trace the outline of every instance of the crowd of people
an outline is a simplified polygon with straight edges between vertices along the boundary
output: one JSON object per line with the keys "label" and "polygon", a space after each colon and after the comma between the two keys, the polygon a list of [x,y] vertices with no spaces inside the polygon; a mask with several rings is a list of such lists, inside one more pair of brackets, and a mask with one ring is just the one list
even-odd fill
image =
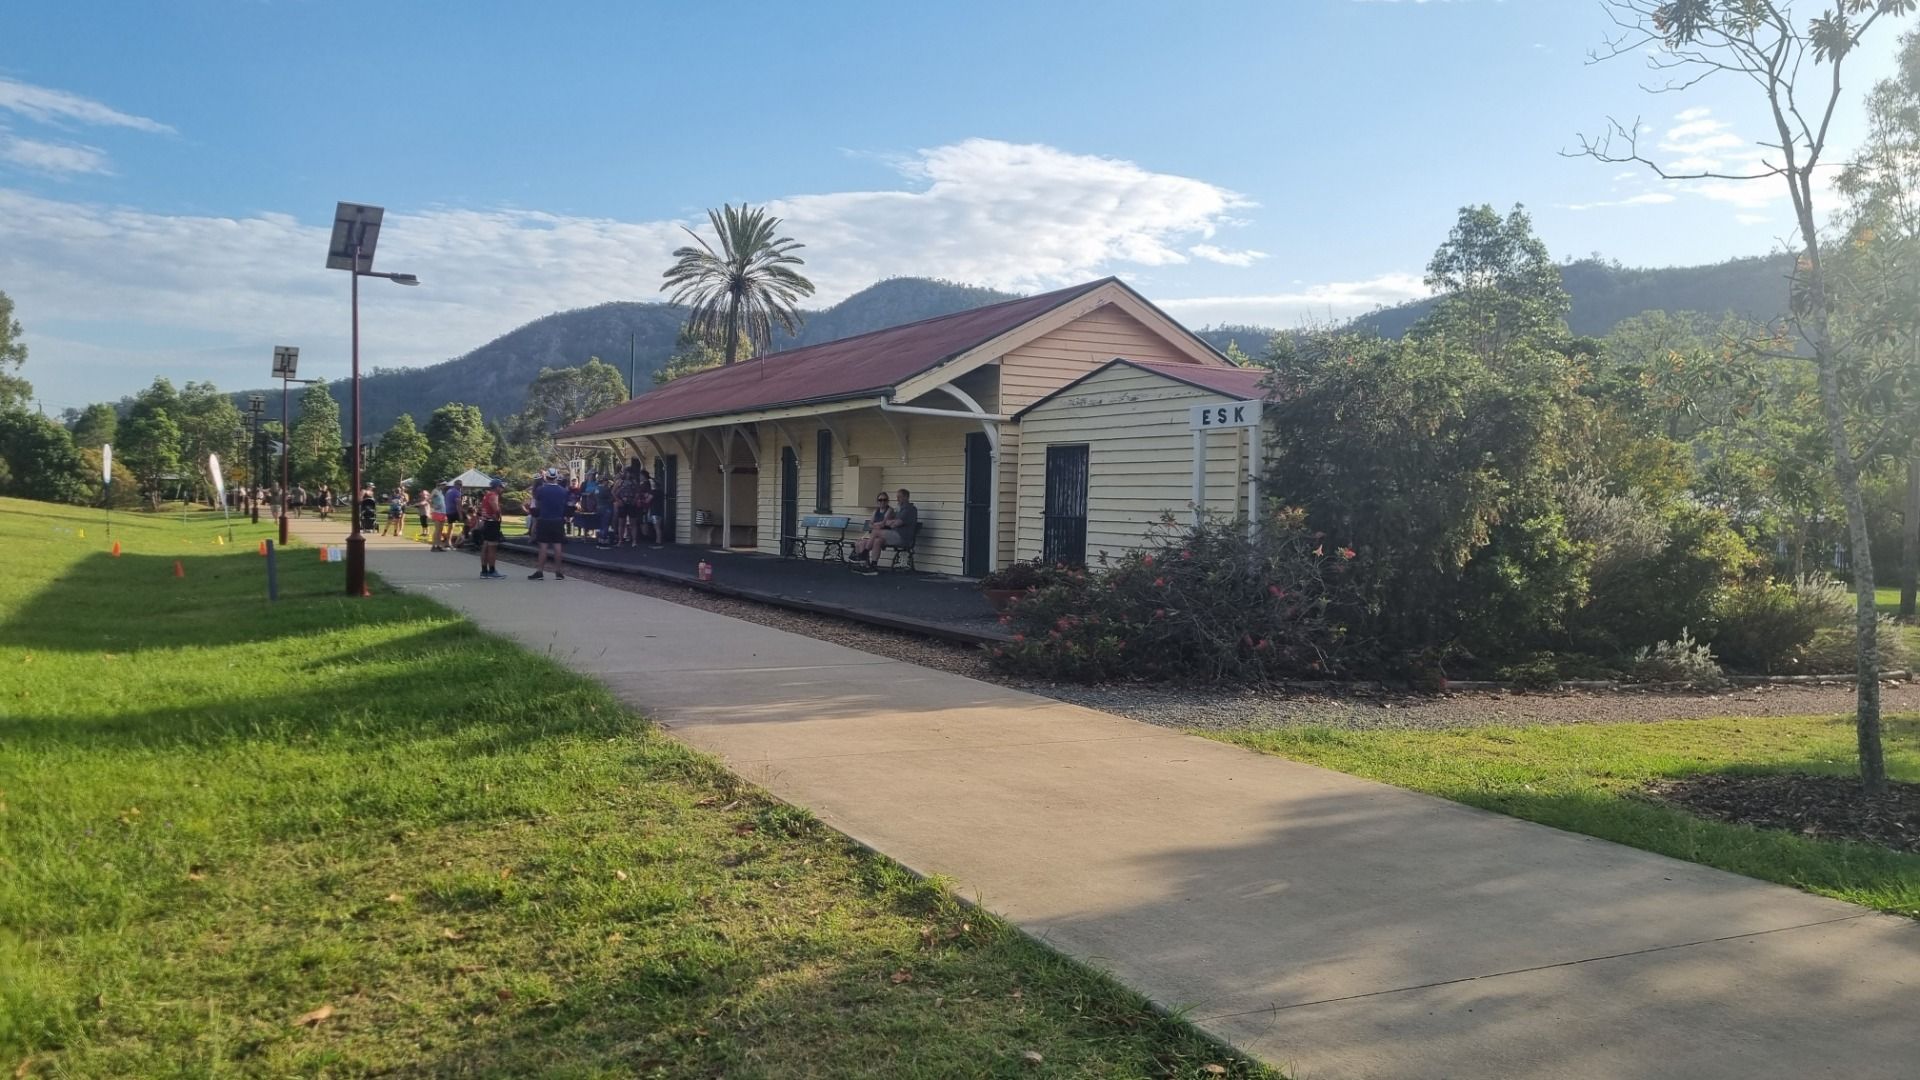
{"label": "crowd of people", "polygon": [[[529,534],[534,537],[540,553],[532,580],[542,580],[550,560],[557,578],[564,578],[560,562],[563,546],[570,538],[591,539],[599,549],[662,545],[669,542],[662,513],[664,500],[647,468],[636,458],[612,475],[589,471],[577,478],[552,467],[535,474],[525,505]],[[468,489],[459,478],[412,492],[400,485],[386,494],[384,524],[379,519],[380,499],[372,485],[363,487],[353,504],[362,531],[404,537],[409,510],[417,521],[419,538],[427,540],[434,552],[466,548],[482,552],[482,577],[497,578],[492,547],[502,541],[504,481],[495,479],[486,489]],[[882,491],[860,537],[853,543],[849,561],[858,572],[874,574],[888,549],[911,548],[919,526],[918,510],[904,487],[891,495]],[[349,501],[328,484],[312,489],[297,484],[291,488],[232,489],[227,496],[237,510],[253,503],[266,507],[282,507],[295,518],[310,510],[324,520]]]}
{"label": "crowd of people", "polygon": [[[615,474],[606,476],[590,471],[577,478],[552,467],[536,474],[525,502],[529,533],[537,544],[536,568],[529,578],[543,581],[550,566],[555,579],[564,579],[563,549],[569,539],[591,539],[599,548],[665,544],[666,533],[651,474],[637,459]],[[500,578],[494,558],[503,536],[503,481],[495,480],[485,489],[468,488],[458,478],[411,494],[402,486],[386,494],[386,521],[378,526],[380,535],[404,536],[409,509],[417,517],[420,538],[428,540],[433,551],[476,549],[482,554],[482,578]],[[371,486],[363,489],[358,502],[362,531],[374,531],[380,502]]]}

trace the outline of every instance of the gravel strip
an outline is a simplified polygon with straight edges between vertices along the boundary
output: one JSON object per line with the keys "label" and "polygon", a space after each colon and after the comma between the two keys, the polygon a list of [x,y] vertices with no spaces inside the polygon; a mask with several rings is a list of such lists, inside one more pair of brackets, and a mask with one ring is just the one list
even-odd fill
{"label": "gravel strip", "polygon": [[[1482,726],[1520,726],[1644,722],[1724,716],[1789,716],[1851,713],[1854,701],[1852,687],[1758,686],[1712,694],[1666,691],[1468,692],[1426,696],[1391,692],[1335,689],[1324,692],[1271,694],[1258,692],[1109,686],[1105,687],[1028,687],[1062,700],[1164,726],[1206,730],[1290,726],[1319,726],[1349,729],[1453,729]],[[1887,713],[1920,711],[1920,684],[1902,683],[1883,688],[1883,708]]]}
{"label": "gravel strip", "polygon": [[[1851,686],[1760,685],[1710,693],[1647,690],[1530,692],[1471,691],[1429,696],[1368,688],[1338,687],[1312,692],[1168,688],[1126,684],[1090,686],[1036,682],[999,675],[991,670],[980,648],[717,594],[642,576],[569,566],[571,577],[803,635],[909,663],[987,681],[1166,727],[1207,730],[1284,726],[1319,726],[1350,729],[1453,729],[1493,725],[1517,726],[1637,722],[1728,716],[1783,716],[1851,713],[1854,697]],[[1890,684],[1882,690],[1885,712],[1920,712],[1920,682]],[[532,559],[503,548],[500,560],[530,567]]]}

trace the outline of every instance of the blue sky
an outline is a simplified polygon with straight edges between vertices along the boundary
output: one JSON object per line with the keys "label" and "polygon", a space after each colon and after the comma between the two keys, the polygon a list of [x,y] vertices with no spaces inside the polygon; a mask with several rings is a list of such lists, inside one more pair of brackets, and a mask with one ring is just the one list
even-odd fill
{"label": "blue sky", "polygon": [[[544,313],[616,299],[652,299],[680,226],[725,200],[771,203],[803,243],[824,304],[885,276],[916,273],[1027,291],[1116,272],[1188,323],[1324,321],[1419,294],[1421,269],[1463,203],[1527,204],[1556,255],[1602,254],[1635,265],[1680,265],[1772,250],[1791,227],[1778,184],[1682,186],[1558,153],[1610,115],[1642,119],[1666,160],[1738,161],[1762,127],[1735,85],[1709,85],[1680,96],[1648,97],[1638,64],[1583,62],[1609,27],[1597,5],[1563,0],[1289,0],[1285,3],[860,3],[711,5],[284,2],[96,3],[66,0],[9,5],[0,35],[0,288],[15,298],[32,353],[27,372],[50,410],[126,394],[161,374],[239,388],[262,383],[273,343],[301,345],[304,374],[345,372],[345,277],[322,269],[325,227],[339,198],[387,206],[379,267],[419,273],[425,288],[367,290],[365,362],[396,367],[447,359]],[[1861,91],[1888,69],[1894,40],[1886,34],[1849,80]],[[1852,107],[1841,117],[1842,146],[1859,126]]]}

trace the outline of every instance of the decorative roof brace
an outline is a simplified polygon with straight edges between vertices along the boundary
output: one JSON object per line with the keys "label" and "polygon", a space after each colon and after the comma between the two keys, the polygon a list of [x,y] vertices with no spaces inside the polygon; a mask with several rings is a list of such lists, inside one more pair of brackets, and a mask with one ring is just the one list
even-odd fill
{"label": "decorative roof brace", "polygon": [[[968,393],[949,382],[935,387],[934,391],[946,393],[965,406],[966,411],[894,404],[888,400],[878,404],[884,420],[887,414],[919,415],[979,422],[988,439],[991,449],[997,454],[999,447],[999,424],[1011,419],[1003,414],[989,413]],[[904,461],[906,455],[906,441],[896,427],[896,435],[900,437]]]}

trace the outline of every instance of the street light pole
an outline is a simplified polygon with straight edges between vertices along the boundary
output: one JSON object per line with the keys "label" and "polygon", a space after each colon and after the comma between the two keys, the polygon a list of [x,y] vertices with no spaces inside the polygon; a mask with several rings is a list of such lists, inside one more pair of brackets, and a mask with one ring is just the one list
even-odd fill
{"label": "street light pole", "polygon": [[279,507],[279,543],[283,547],[287,544],[289,536],[290,466],[290,412],[289,387],[292,382],[309,384],[319,380],[295,379],[299,349],[291,346],[275,346],[273,353],[273,377],[282,380],[282,449],[281,453],[282,479]]}
{"label": "street light pole", "polygon": [[351,293],[352,321],[351,365],[352,432],[350,444],[353,456],[350,510],[352,529],[347,542],[346,593],[350,596],[360,597],[368,595],[365,580],[365,541],[360,529],[359,499],[362,479],[360,446],[361,434],[359,330],[358,307],[358,282],[361,275],[361,245],[357,239],[353,245],[353,264]]}
{"label": "street light pole", "polygon": [[352,489],[351,500],[352,528],[347,544],[347,595],[356,597],[369,596],[365,579],[365,541],[361,529],[359,501],[362,481],[360,365],[359,350],[358,281],[362,277],[379,277],[404,285],[418,285],[418,279],[410,274],[373,272],[370,267],[384,212],[380,207],[342,202],[337,207],[327,263],[328,268],[347,270],[351,273],[352,365]]}
{"label": "street light pole", "polygon": [[289,389],[290,376],[283,373],[282,430],[281,444],[282,486],[280,494],[279,541],[281,547],[285,548],[289,537],[289,521],[288,512],[291,495],[289,454],[290,446]]}
{"label": "street light pole", "polygon": [[259,495],[261,472],[261,455],[259,443],[260,425],[264,410],[264,396],[257,394],[249,395],[248,410],[252,433],[248,457],[248,501],[250,505],[251,523],[257,524],[259,519]]}

